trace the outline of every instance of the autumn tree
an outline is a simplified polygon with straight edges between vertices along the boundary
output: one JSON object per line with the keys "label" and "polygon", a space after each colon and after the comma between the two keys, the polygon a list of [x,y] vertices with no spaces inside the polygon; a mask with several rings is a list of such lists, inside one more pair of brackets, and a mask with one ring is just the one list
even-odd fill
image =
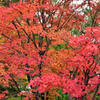
{"label": "autumn tree", "polygon": [[[83,20],[85,15],[80,15],[80,12],[77,11],[78,8],[84,6],[88,1],[84,0],[82,4],[76,5],[71,5],[72,0],[63,0],[55,3],[51,0],[35,0],[33,1],[25,2],[21,2],[10,4],[9,7],[0,7],[0,34],[5,38],[4,42],[0,44],[0,73],[1,71],[0,85],[12,87],[15,92],[19,95],[27,97],[25,99],[37,100],[54,99],[54,96],[61,96],[56,92],[60,89],[62,89],[64,93],[69,94],[73,97],[76,97],[78,99],[82,99],[89,98],[89,95],[94,91],[92,98],[94,100],[96,94],[99,89],[99,76],[100,67],[99,63],[100,49],[99,47],[100,43],[99,41],[100,37],[99,33],[100,29],[98,27],[94,28],[95,27],[89,27],[84,30],[86,34],[75,38],[70,33],[74,28],[78,29]],[[31,88],[27,93],[26,88],[23,84],[23,79],[27,75],[28,84]],[[66,47],[57,51],[53,49],[54,45],[59,46],[60,44]],[[25,91],[23,94],[19,86],[23,87]],[[51,97],[52,93],[51,92],[52,90],[54,94],[52,98]],[[2,99],[4,95],[5,97],[4,93],[2,93]]]}

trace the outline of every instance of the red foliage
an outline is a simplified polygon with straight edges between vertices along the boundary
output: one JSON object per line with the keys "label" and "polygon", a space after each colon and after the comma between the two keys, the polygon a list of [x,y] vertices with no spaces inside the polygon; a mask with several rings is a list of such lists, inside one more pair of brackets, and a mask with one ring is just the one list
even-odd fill
{"label": "red foliage", "polygon": [[[76,17],[81,17],[80,13],[75,14],[76,12],[75,10],[82,6],[85,5],[85,2],[75,7],[74,11],[71,5],[71,0],[67,0],[60,2],[56,4],[51,0],[47,0],[45,1],[41,0],[39,1],[35,0],[33,4],[30,0],[30,2],[22,2],[11,4],[10,7],[0,7],[0,34],[5,37],[4,43],[0,44],[0,73],[0,85],[4,84],[6,86],[11,86],[18,94],[27,96],[29,98],[39,100],[39,95],[42,100],[44,100],[44,94],[55,87],[57,90],[62,89],[64,93],[69,93],[72,97],[76,97],[78,99],[82,99],[87,98],[94,92],[92,99],[93,100],[100,87],[100,50],[100,27],[86,27],[85,31],[85,35],[81,35],[78,37],[71,36],[71,35],[68,31],[74,28],[79,28],[80,24],[84,19],[78,20]],[[27,75],[29,86],[33,89],[27,92],[21,93],[19,86],[19,82],[21,85],[21,80]],[[52,50],[52,45],[56,45],[67,44],[67,48],[56,51],[57,50]],[[1,93],[1,99],[4,97],[6,92]],[[49,45],[51,48],[49,51]],[[68,49],[69,46],[72,49]],[[54,17],[57,16],[57,18]],[[69,45],[68,43],[69,40]]]}

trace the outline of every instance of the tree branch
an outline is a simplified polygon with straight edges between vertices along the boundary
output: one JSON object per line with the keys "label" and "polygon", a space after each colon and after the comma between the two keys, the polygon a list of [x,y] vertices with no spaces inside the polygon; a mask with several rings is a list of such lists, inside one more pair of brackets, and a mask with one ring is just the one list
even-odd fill
{"label": "tree branch", "polygon": [[92,98],[92,100],[94,100],[97,92],[99,88],[99,84],[100,85],[99,83],[96,88],[95,92]]}

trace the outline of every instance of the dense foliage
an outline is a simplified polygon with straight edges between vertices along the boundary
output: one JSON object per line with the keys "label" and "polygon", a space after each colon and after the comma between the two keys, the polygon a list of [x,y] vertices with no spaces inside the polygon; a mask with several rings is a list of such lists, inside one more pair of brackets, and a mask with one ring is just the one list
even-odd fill
{"label": "dense foliage", "polygon": [[[0,94],[0,100],[4,100],[11,97],[17,97],[21,99],[34,100],[68,100],[66,99],[73,100],[92,100],[99,99],[100,89],[100,29],[99,25],[100,21],[100,3],[92,0],[85,0],[80,4],[72,4],[72,0],[62,0],[58,2],[50,0],[40,0],[28,1],[28,0],[23,2],[21,1],[17,3],[9,3],[8,7],[2,6],[0,8],[0,33],[3,40],[0,44],[0,89],[1,87]],[[79,8],[83,10],[79,12]],[[87,8],[84,7],[87,5]]]}

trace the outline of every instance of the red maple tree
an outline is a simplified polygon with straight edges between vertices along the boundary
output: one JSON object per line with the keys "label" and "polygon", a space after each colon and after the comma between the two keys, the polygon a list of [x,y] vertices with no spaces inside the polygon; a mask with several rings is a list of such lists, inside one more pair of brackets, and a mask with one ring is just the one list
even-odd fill
{"label": "red maple tree", "polygon": [[[85,14],[81,15],[76,10],[81,7],[88,3],[85,1],[79,5],[75,6],[75,9],[71,4],[71,0],[63,0],[56,4],[51,0],[34,0],[34,2],[30,1],[31,2],[22,2],[10,4],[10,7],[0,7],[0,33],[5,39],[4,43],[0,43],[0,71],[1,73],[0,84],[3,85],[12,87],[18,95],[22,95],[29,99],[34,100],[40,100],[38,99],[44,100],[46,93],[50,92],[51,89],[56,90],[62,89],[63,93],[67,93],[71,95],[71,97],[75,97],[78,99],[84,100],[85,98],[94,100],[97,93],[100,88],[100,63],[99,65],[100,57],[100,29],[98,26],[94,27],[95,19],[90,28],[86,27],[85,31],[85,35],[80,35],[79,37],[75,37],[70,34],[69,31],[72,31],[74,28],[79,29],[80,25],[82,21],[86,21],[84,18]],[[21,85],[26,89],[22,84],[22,80],[26,75],[31,89],[27,92],[22,93],[18,85]],[[52,49],[52,45],[58,45],[62,44],[66,45],[67,42],[67,47],[63,49],[57,51]],[[88,1],[89,7],[94,7],[90,1]],[[5,96],[4,91],[2,96]],[[99,3],[97,3],[98,8]],[[49,47],[51,48],[49,51]],[[92,13],[91,14],[92,17]]]}

